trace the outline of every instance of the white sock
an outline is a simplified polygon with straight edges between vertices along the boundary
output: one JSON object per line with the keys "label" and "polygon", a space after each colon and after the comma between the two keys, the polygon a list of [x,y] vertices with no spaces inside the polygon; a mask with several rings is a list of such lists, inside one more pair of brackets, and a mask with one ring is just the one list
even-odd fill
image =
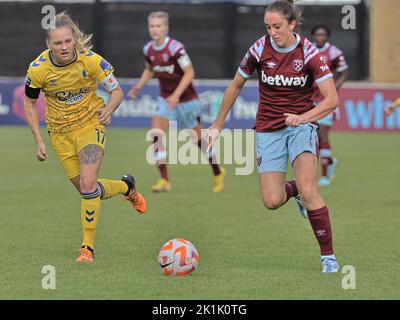
{"label": "white sock", "polygon": [[336,259],[336,258],[334,254],[332,255],[321,255],[321,260],[322,260],[329,258],[337,260]]}

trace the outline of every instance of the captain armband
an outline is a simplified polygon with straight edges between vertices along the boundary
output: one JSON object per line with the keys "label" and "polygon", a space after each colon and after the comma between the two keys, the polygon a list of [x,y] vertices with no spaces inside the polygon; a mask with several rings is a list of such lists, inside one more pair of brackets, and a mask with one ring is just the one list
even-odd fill
{"label": "captain armband", "polygon": [[109,92],[110,92],[117,88],[119,84],[118,81],[115,76],[111,73],[102,81],[101,80],[102,87]]}
{"label": "captain armband", "polygon": [[190,59],[188,55],[189,54],[185,54],[183,55],[177,59],[177,61],[181,69],[183,69],[188,66],[192,64]]}

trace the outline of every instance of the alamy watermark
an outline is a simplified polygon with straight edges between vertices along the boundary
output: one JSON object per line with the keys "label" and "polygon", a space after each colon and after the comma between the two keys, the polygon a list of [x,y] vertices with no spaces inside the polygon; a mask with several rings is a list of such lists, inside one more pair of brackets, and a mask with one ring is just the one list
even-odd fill
{"label": "alamy watermark", "polygon": [[354,266],[350,265],[344,265],[341,272],[343,274],[345,274],[345,276],[343,276],[341,283],[342,288],[346,290],[351,289],[356,289],[356,270]]}
{"label": "alamy watermark", "polygon": [[51,290],[57,289],[56,288],[56,270],[54,266],[50,265],[46,265],[42,267],[41,273],[46,275],[42,278],[41,284],[42,288],[46,290],[52,289]]}
{"label": "alamy watermark", "polygon": [[46,15],[42,18],[41,25],[44,30],[55,29],[55,22],[56,10],[54,6],[50,5],[46,5],[42,7],[41,13]]}
{"label": "alamy watermark", "polygon": [[[225,129],[221,131],[219,136],[216,140],[211,149],[207,151],[208,147],[207,135],[208,129],[202,129],[200,138],[195,130],[191,129],[177,130],[177,121],[169,121],[169,132],[168,137],[162,129],[152,129],[147,132],[146,137],[146,141],[153,142],[147,149],[146,154],[146,161],[150,164],[181,164],[185,165],[190,164],[205,164],[212,163],[225,164],[229,165],[234,164],[237,166],[235,170],[235,175],[249,175],[253,173],[255,165],[255,131],[248,129],[235,129],[231,130]],[[224,154],[222,160],[220,158],[220,154]],[[200,149],[197,144],[201,141]]]}
{"label": "alamy watermark", "polygon": [[356,28],[356,10],[354,6],[350,5],[346,5],[342,7],[341,13],[345,15],[342,19],[341,24],[342,28],[345,30],[350,30],[348,29],[355,30]]}

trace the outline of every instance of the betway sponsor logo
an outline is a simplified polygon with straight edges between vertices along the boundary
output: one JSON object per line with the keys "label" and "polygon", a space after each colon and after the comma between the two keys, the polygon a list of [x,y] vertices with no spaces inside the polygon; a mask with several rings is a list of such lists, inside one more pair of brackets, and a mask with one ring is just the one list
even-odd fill
{"label": "betway sponsor logo", "polygon": [[306,84],[308,77],[308,75],[300,77],[286,77],[282,75],[268,76],[264,73],[264,70],[262,70],[261,79],[261,81],[271,86],[295,86],[304,87]]}
{"label": "betway sponsor logo", "polygon": [[156,72],[166,72],[170,74],[172,74],[174,71],[174,65],[162,66],[157,65],[153,67],[153,71]]}

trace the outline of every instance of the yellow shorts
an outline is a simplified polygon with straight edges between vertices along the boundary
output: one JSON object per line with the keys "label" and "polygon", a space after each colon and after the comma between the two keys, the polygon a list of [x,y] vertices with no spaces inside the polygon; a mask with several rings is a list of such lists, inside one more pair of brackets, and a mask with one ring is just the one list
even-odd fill
{"label": "yellow shorts", "polygon": [[105,151],[106,133],[105,127],[99,124],[92,125],[79,129],[63,133],[50,133],[50,138],[53,148],[59,159],[69,179],[75,178],[80,175],[79,152],[88,145],[98,145]]}

